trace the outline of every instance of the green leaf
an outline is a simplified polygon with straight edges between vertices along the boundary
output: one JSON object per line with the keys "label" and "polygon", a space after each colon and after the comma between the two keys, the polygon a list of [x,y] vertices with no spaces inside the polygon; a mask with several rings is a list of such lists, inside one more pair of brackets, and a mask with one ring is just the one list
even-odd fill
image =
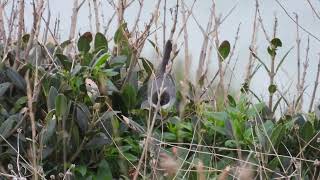
{"label": "green leaf", "polygon": [[270,138],[271,141],[273,146],[276,147],[280,144],[282,137],[286,134],[284,133],[285,128],[284,125],[280,124],[276,125],[276,126],[272,128],[272,132]]}
{"label": "green leaf", "polygon": [[51,85],[47,99],[47,103],[48,111],[53,110],[51,109],[55,109],[55,102],[57,95],[58,97],[58,92],[56,88],[52,86]]}
{"label": "green leaf", "polygon": [[130,161],[130,162],[134,162],[138,160],[138,158],[130,153],[123,153],[126,159]]}
{"label": "green leaf", "polygon": [[116,56],[111,58],[108,62],[111,67],[120,66],[121,66],[126,63],[128,58],[126,57],[128,56],[122,55],[118,56]]}
{"label": "green leaf", "polygon": [[223,41],[220,45],[218,49],[220,55],[222,59],[222,61],[229,55],[230,51],[230,43],[227,41]]}
{"label": "green leaf", "polygon": [[115,71],[113,70],[115,69],[105,69],[101,71],[101,72],[105,73],[103,74],[109,77],[112,77],[118,75],[119,73]]}
{"label": "green leaf", "polygon": [[104,133],[99,133],[93,137],[85,146],[84,148],[87,149],[96,149],[100,148],[105,145],[109,145],[113,143],[112,142],[111,139],[107,137]]}
{"label": "green leaf", "polygon": [[280,103],[282,99],[282,97],[280,97],[275,104],[273,108],[272,112],[275,112]]}
{"label": "green leaf", "polygon": [[275,72],[276,74],[283,63],[285,59],[293,48],[294,47],[290,48],[282,58],[276,68],[276,70]]}
{"label": "green leaf", "polygon": [[82,176],[85,176],[87,172],[87,167],[84,165],[82,165],[77,167],[76,166],[75,171],[79,172]]}
{"label": "green leaf", "polygon": [[147,79],[150,77],[154,69],[153,64],[145,58],[140,58],[142,62],[144,68],[148,75],[148,78]]}
{"label": "green leaf", "polygon": [[0,84],[0,96],[3,96],[7,90],[8,90],[11,85],[11,83],[7,82]]}
{"label": "green leaf", "polygon": [[109,165],[107,161],[103,160],[102,160],[99,165],[98,171],[96,177],[94,177],[94,180],[111,180],[113,179],[110,166]]}
{"label": "green leaf", "polygon": [[81,52],[85,52],[85,53],[89,51],[90,49],[90,44],[92,40],[92,34],[88,32],[86,33],[85,33],[81,36],[80,37],[77,44],[78,48],[79,51]]}
{"label": "green leaf", "polygon": [[22,108],[26,106],[28,100],[27,96],[23,96],[21,97],[17,100],[16,101],[14,105],[14,107],[12,111],[14,112],[18,112]]}
{"label": "green leaf", "polygon": [[67,40],[65,41],[60,44],[60,47],[63,49],[66,47],[70,44],[71,44],[71,40]]}
{"label": "green leaf", "polygon": [[55,99],[55,103],[56,115],[61,118],[61,117],[65,116],[65,114],[67,111],[68,105],[67,98],[62,94],[58,94],[58,95]]}
{"label": "green leaf", "polygon": [[72,64],[70,60],[69,61],[68,57],[63,54],[57,53],[59,54],[56,54],[57,59],[58,59],[64,68],[65,69],[69,69],[67,70],[71,69]]}
{"label": "green leaf", "polygon": [[154,42],[149,39],[148,40],[148,41],[153,47],[156,51],[157,54],[160,54],[159,51],[160,53],[159,48]]}
{"label": "green leaf", "polygon": [[125,102],[127,108],[130,109],[134,108],[136,104],[137,98],[137,93],[134,87],[130,84],[126,84],[123,89],[122,94],[123,101]]}
{"label": "green leaf", "polygon": [[43,133],[42,142],[43,144],[47,144],[53,135],[55,134],[56,130],[56,119],[54,115],[54,110],[50,111],[47,115],[45,119],[46,119],[46,125],[44,129],[43,128]]}
{"label": "green leaf", "polygon": [[11,68],[7,68],[6,70],[6,74],[7,76],[14,85],[21,90],[25,92],[26,92],[26,83],[23,77],[15,70]]}
{"label": "green leaf", "polygon": [[269,47],[268,46],[267,51],[270,56],[275,56],[276,54],[276,50]]}
{"label": "green leaf", "polygon": [[82,132],[85,133],[87,131],[88,125],[90,118],[90,112],[88,108],[85,104],[78,104],[76,110],[76,121]]}
{"label": "green leaf", "polygon": [[108,42],[106,38],[102,33],[98,32],[95,36],[94,47],[96,52],[97,51],[98,51],[102,49],[107,49],[108,47]]}
{"label": "green leaf", "polygon": [[251,51],[252,54],[254,58],[256,58],[262,65],[268,73],[269,75],[271,73],[267,66],[255,53]]}
{"label": "green leaf", "polygon": [[104,66],[108,59],[109,59],[110,55],[109,53],[105,53],[101,55],[95,62],[92,67],[96,68],[100,68]]}
{"label": "green leaf", "polygon": [[237,146],[237,141],[235,140],[229,140],[225,141],[225,144],[223,144],[227,147],[232,148],[236,148]]}
{"label": "green leaf", "polygon": [[114,38],[115,45],[116,44],[118,44],[125,38],[127,37],[124,37],[124,33],[125,29],[127,26],[127,25],[128,24],[125,23],[121,24],[115,33]]}
{"label": "green leaf", "polygon": [[24,34],[22,37],[22,42],[26,44],[27,44],[30,38],[30,34]]}
{"label": "green leaf", "polygon": [[18,121],[18,119],[17,115],[13,115],[11,116],[5,121],[1,124],[0,129],[0,134],[4,137],[5,137],[9,134],[13,127],[14,123]]}
{"label": "green leaf", "polygon": [[278,87],[274,84],[273,84],[269,86],[268,89],[269,93],[273,94],[274,93],[276,92],[277,88]]}
{"label": "green leaf", "polygon": [[310,141],[313,137],[314,136],[314,132],[315,132],[311,122],[309,121],[307,121],[307,123],[306,121],[300,130],[300,135],[303,139],[305,142],[306,143]]}
{"label": "green leaf", "polygon": [[236,102],[232,96],[230,95],[227,96],[229,105],[233,107],[236,107]]}
{"label": "green leaf", "polygon": [[279,38],[275,38],[271,40],[271,44],[274,46],[274,50],[275,49],[279,47],[282,47],[282,43],[280,39]]}

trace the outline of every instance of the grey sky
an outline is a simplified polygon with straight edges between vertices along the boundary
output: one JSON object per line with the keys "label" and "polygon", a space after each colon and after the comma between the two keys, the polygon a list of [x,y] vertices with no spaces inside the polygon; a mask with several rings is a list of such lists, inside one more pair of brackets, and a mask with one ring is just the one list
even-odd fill
{"label": "grey sky", "polygon": [[[251,39],[252,27],[254,16],[255,0],[216,0],[218,13],[225,15],[236,4],[236,8],[230,16],[222,25],[219,32],[220,40],[228,40],[233,44],[236,31],[239,24],[241,22],[240,37],[235,53],[234,58],[239,57],[237,68],[235,72],[234,82],[238,84],[242,83],[244,78],[244,68],[248,61],[249,53],[248,49]],[[283,41],[283,47],[278,50],[279,59],[291,47],[296,45],[296,24],[290,19],[276,2],[276,0],[260,0],[260,9],[267,32],[271,35],[275,14],[278,18],[279,25],[278,28],[278,37]],[[279,0],[284,6],[290,15],[294,17],[293,11],[298,14],[300,25],[312,32],[315,36],[320,37],[319,28],[320,30],[320,20],[316,18],[306,0]],[[61,27],[62,41],[68,37],[71,17],[73,0],[50,0],[50,4],[53,17],[60,17],[61,21]],[[288,88],[291,82],[294,81],[290,88],[291,92],[295,92],[295,83],[297,70],[296,63],[296,48],[294,48],[286,60],[280,73],[276,77],[279,87],[282,89]],[[203,37],[194,20],[190,17],[188,25],[190,50],[192,54],[192,67],[197,66]],[[308,86],[305,97],[307,103],[309,103],[308,97],[311,92],[316,74],[318,60],[319,46],[320,42],[310,37],[311,48],[310,49],[310,66],[307,75],[307,80],[306,85]],[[209,18],[211,0],[197,0],[193,13],[202,26],[205,27]],[[255,92],[260,95],[264,95],[266,101],[268,80],[265,71],[261,68],[251,83]],[[81,33],[90,30],[88,15],[88,4],[86,3],[79,13],[78,29]],[[258,35],[258,54],[268,65],[270,61],[267,55],[266,49],[268,44],[260,28]],[[145,4],[143,10],[140,25],[141,30],[144,24],[148,22],[156,0],[145,0]],[[125,18],[130,27],[134,21],[136,16],[138,4],[134,3],[125,14]],[[102,4],[102,9],[100,9],[105,18],[103,24],[110,18],[114,11],[106,0],[101,0]],[[306,43],[308,35],[300,29],[301,43],[301,60],[305,61],[305,55]],[[212,56],[210,66],[211,74],[216,72],[217,67],[217,61],[216,56]],[[152,59],[152,48],[148,45],[143,55]],[[320,2],[317,0],[310,0],[318,11],[320,11]],[[31,5],[27,1],[27,6],[26,17],[31,17]],[[116,24],[113,22],[111,30],[108,34],[110,38],[113,34]],[[174,7],[175,0],[167,0],[169,7]],[[185,0],[190,7],[193,0]],[[170,28],[171,17],[170,14],[167,19]],[[26,19],[27,23],[31,23],[33,19]],[[162,38],[162,33],[159,29],[158,35]],[[183,56],[183,49],[180,53],[181,59]],[[291,99],[295,94],[291,94]],[[95,26],[93,25],[93,31]],[[194,67],[192,71],[195,71]]]}

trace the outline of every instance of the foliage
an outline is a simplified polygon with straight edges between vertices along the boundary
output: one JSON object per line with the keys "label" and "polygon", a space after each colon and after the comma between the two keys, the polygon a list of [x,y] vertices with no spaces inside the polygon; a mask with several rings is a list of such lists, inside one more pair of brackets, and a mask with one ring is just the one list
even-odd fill
{"label": "foliage", "polygon": [[[114,38],[117,53],[110,53],[108,42],[102,33],[97,33],[94,37],[89,31],[80,36],[77,43],[78,53],[73,59],[67,54],[63,54],[68,42],[63,43],[54,47],[50,55],[57,66],[46,69],[44,65],[27,64],[17,71],[10,63],[10,58],[0,64],[0,162],[0,166],[10,164],[16,167],[20,166],[16,162],[17,152],[12,148],[19,149],[19,156],[24,157],[22,164],[27,168],[27,162],[29,155],[32,133],[32,129],[30,125],[27,84],[27,80],[36,85],[40,79],[40,86],[31,86],[35,95],[32,104],[36,121],[36,132],[37,158],[43,169],[43,175],[47,177],[64,172],[66,168],[70,168],[75,179],[94,179],[131,178],[142,154],[142,147],[140,141],[144,139],[150,123],[149,113],[154,110],[141,108],[146,97],[145,90],[154,68],[145,57],[140,57],[142,66],[140,70],[136,71],[127,84],[123,84],[131,58],[132,50],[125,35],[126,24],[122,24],[116,32]],[[179,169],[194,169],[197,162],[202,162],[204,167],[210,167],[222,170],[228,165],[236,168],[238,160],[245,160],[256,166],[263,163],[264,168],[274,170],[265,172],[265,178],[280,175],[288,175],[296,171],[296,164],[299,160],[302,174],[311,175],[316,171],[311,161],[320,156],[319,145],[319,136],[320,124],[312,114],[298,114],[291,116],[284,116],[276,122],[273,116],[263,102],[253,103],[244,91],[238,98],[228,94],[228,102],[223,111],[216,112],[211,103],[204,101],[198,102],[190,95],[184,109],[184,116],[180,116],[177,108],[161,111],[155,115],[156,122],[152,138],[162,142],[171,142],[161,147],[163,151],[175,157],[181,164]],[[152,154],[158,152],[149,150],[146,179],[153,177],[152,163],[155,158]],[[226,58],[230,51],[230,45],[228,41],[224,41],[219,48],[222,59]],[[271,56],[275,56],[276,49],[282,46],[280,39],[273,39],[268,52]],[[176,172],[176,176],[180,178],[196,178],[194,171],[181,171]],[[206,176],[212,178],[217,177],[217,172],[206,171]],[[269,93],[274,93],[278,88],[274,85],[269,85]],[[195,88],[190,84],[190,93]],[[40,61],[44,63],[45,54]],[[158,173],[160,177],[165,173]]]}

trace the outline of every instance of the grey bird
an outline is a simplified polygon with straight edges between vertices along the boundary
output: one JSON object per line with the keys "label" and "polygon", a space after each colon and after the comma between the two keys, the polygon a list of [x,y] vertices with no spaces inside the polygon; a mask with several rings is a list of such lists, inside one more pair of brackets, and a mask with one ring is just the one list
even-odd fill
{"label": "grey bird", "polygon": [[[148,102],[154,107],[156,107],[158,102],[159,102],[161,108],[167,109],[173,106],[176,100],[176,89],[173,77],[171,76],[170,72],[167,67],[168,64],[170,59],[170,55],[172,50],[172,44],[170,40],[169,39],[166,43],[163,55],[163,58],[161,63],[155,75],[156,76],[151,79],[150,79],[148,87]],[[158,98],[159,96],[160,94],[160,98]]]}

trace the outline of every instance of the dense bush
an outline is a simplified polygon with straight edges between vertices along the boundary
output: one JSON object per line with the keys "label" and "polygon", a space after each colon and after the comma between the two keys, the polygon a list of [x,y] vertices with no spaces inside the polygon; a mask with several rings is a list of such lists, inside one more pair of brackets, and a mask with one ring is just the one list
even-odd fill
{"label": "dense bush", "polygon": [[[16,51],[10,52],[0,66],[0,131],[1,137],[0,155],[1,169],[11,174],[14,172],[28,178],[34,171],[31,161],[39,165],[37,172],[41,177],[61,179],[65,178],[84,179],[110,179],[115,178],[132,179],[148,138],[147,160],[142,162],[145,172],[141,167],[140,172],[147,179],[163,176],[193,179],[204,177],[213,178],[227,174],[231,176],[239,176],[244,173],[260,178],[287,177],[297,172],[309,179],[315,178],[319,172],[319,164],[316,159],[320,156],[319,145],[319,137],[320,124],[313,114],[302,114],[286,115],[275,121],[265,102],[252,103],[244,88],[238,99],[228,94],[228,100],[222,111],[217,112],[211,102],[206,100],[196,101],[193,96],[195,87],[189,83],[189,94],[182,110],[178,108],[182,100],[181,92],[177,92],[177,105],[169,109],[156,109],[143,105],[147,98],[147,86],[153,71],[153,65],[145,58],[139,57],[141,68],[134,71],[131,79],[125,81],[133,50],[128,41],[122,34],[124,31],[122,25],[116,33],[114,39],[117,53],[109,52],[108,43],[103,34],[97,33],[94,37],[89,32],[81,35],[77,43],[78,54],[73,57],[63,53],[70,42],[68,41],[56,46],[44,45],[35,46],[33,50],[40,51],[29,56],[34,59],[33,63],[26,64],[17,71],[11,64]],[[230,46],[218,48],[227,58]],[[44,62],[44,57],[52,57],[48,67]],[[155,125],[148,139],[150,127],[154,119]],[[178,114],[183,110],[183,117]],[[35,145],[35,155],[33,149]]]}

